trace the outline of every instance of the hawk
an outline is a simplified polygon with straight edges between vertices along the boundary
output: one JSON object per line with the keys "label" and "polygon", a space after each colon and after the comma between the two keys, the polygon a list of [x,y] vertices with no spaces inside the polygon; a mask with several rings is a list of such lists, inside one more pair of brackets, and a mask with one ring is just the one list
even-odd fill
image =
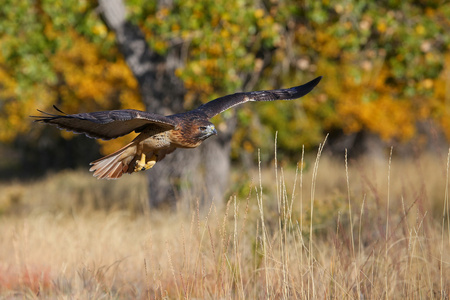
{"label": "hawk", "polygon": [[53,107],[61,114],[53,114],[37,110],[44,115],[38,116],[32,116],[36,122],[40,122],[55,125],[59,128],[77,133],[82,133],[91,138],[108,140],[123,136],[132,132],[140,133],[134,140],[117,151],[90,163],[90,170],[96,178],[116,179],[127,173],[138,172],[152,168],[156,163],[178,148],[195,148],[208,138],[217,134],[215,127],[209,120],[218,114],[234,106],[251,101],[291,100],[299,98],[307,94],[318,84],[322,77],[321,76],[305,84],[287,89],[282,89],[237,93],[218,98],[202,105],[196,109],[183,113],[165,116],[149,112],[130,109],[116,110],[74,114],[65,114],[55,106]]}

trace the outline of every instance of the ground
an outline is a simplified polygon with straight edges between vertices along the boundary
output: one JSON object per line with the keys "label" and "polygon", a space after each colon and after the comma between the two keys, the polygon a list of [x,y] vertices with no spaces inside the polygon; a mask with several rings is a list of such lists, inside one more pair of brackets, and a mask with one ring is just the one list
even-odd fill
{"label": "ground", "polygon": [[148,210],[145,174],[134,174],[113,182],[96,180],[84,171],[63,172],[30,182],[5,182],[1,184],[0,207],[0,298],[36,298],[40,296],[52,297],[125,299],[194,298],[208,299],[225,298],[255,299],[278,298],[367,298],[448,298],[450,287],[450,242],[448,207],[448,170],[447,155],[423,155],[407,159],[395,158],[389,164],[389,154],[380,160],[362,159],[345,161],[324,156],[317,162],[314,154],[303,158],[303,171],[277,161],[262,162],[263,168],[233,174],[236,190],[231,192],[222,209],[214,206],[199,208],[195,198],[185,199],[178,209],[164,211]]}

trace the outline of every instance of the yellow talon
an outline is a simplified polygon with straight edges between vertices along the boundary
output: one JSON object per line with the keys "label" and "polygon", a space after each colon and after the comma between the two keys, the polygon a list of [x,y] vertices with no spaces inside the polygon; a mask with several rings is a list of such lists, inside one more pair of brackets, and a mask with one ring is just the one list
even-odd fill
{"label": "yellow talon", "polygon": [[135,172],[143,171],[151,168],[156,164],[156,160],[157,158],[154,154],[147,162],[146,160],[146,156],[143,152],[141,155],[141,159],[137,161],[136,160],[134,171]]}
{"label": "yellow talon", "polygon": [[154,155],[153,154],[149,161],[147,161],[147,163],[145,165],[145,170],[152,168],[156,163],[156,161],[157,157]]}
{"label": "yellow talon", "polygon": [[146,155],[143,153],[142,152],[140,160],[137,160],[135,164],[134,172],[138,172],[144,170],[146,163]]}

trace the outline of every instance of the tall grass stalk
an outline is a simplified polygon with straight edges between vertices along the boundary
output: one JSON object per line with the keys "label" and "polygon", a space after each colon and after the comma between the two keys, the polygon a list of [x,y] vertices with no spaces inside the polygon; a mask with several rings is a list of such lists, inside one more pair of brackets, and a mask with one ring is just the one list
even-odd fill
{"label": "tall grass stalk", "polygon": [[347,149],[345,149],[345,171],[346,175],[347,191],[348,209],[349,219],[350,233],[351,237],[352,257],[354,269],[355,277],[357,288],[357,292],[359,296],[360,294],[360,289],[359,270],[358,272],[359,267],[357,263],[355,251],[355,245],[353,227],[353,215],[351,203],[350,188],[349,178],[348,163],[348,156]]}
{"label": "tall grass stalk", "polygon": [[309,265],[311,276],[311,284],[312,296],[314,299],[316,295],[315,291],[314,276],[314,262],[313,239],[313,221],[314,205],[316,185],[317,176],[320,158],[325,144],[327,139],[328,135],[324,138],[324,142],[320,144],[318,150],[315,162],[312,175],[311,188],[310,211],[311,209],[310,218],[310,225],[309,248]]}
{"label": "tall grass stalk", "polygon": [[393,147],[391,147],[389,157],[388,169],[387,182],[387,193],[386,214],[386,219],[385,240],[385,298],[389,300],[389,286],[388,279],[389,267],[388,252],[389,244],[388,246],[389,228],[389,222],[390,200],[390,188],[391,180],[390,182],[391,176],[391,165],[392,159]]}
{"label": "tall grass stalk", "polygon": [[258,149],[258,165],[259,185],[260,191],[256,190],[258,209],[259,209],[261,225],[262,245],[263,254],[264,258],[264,265],[265,283],[266,297],[270,299],[270,288],[268,268],[267,242],[266,237],[266,232],[264,216],[263,194],[262,179],[261,166],[261,162],[260,149]]}
{"label": "tall grass stalk", "polygon": [[441,298],[443,299],[449,295],[445,295],[444,277],[443,273],[444,267],[443,262],[444,264],[444,259],[443,255],[444,251],[444,240],[445,222],[447,216],[447,229],[449,237],[448,240],[450,247],[450,218],[449,214],[450,210],[449,205],[449,179],[450,157],[450,148],[447,155],[446,180],[444,200],[442,218],[441,242],[440,265],[440,282]]}

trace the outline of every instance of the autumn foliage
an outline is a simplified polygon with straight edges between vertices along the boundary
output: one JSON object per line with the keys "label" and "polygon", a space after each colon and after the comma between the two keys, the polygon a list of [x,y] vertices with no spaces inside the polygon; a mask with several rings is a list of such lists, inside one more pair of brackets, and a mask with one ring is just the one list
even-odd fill
{"label": "autumn foliage", "polygon": [[[417,122],[432,120],[450,137],[449,105],[450,67],[450,5],[441,1],[348,1],[344,3],[325,1],[275,1],[201,0],[173,1],[171,6],[158,5],[156,1],[131,0],[126,2],[130,19],[143,30],[151,49],[163,55],[172,47],[181,45],[184,65],[175,71],[186,86],[185,108],[190,109],[213,98],[236,91],[288,87],[300,84],[318,75],[324,75],[323,81],[308,98],[287,104],[269,103],[245,106],[236,113],[240,124],[234,137],[234,148],[251,150],[277,130],[279,147],[288,151],[316,145],[326,132],[338,129],[346,133],[369,131],[386,140],[406,141],[415,136]],[[26,133],[38,137],[41,131],[32,125],[28,117],[37,108],[48,110],[54,103],[69,113],[124,108],[146,109],[140,99],[137,83],[117,48],[114,35],[99,17],[96,1],[55,0],[19,1],[7,0],[0,14],[0,141],[9,142]],[[228,112],[214,121],[229,117],[235,112]],[[72,135],[62,133],[67,139]]]}

